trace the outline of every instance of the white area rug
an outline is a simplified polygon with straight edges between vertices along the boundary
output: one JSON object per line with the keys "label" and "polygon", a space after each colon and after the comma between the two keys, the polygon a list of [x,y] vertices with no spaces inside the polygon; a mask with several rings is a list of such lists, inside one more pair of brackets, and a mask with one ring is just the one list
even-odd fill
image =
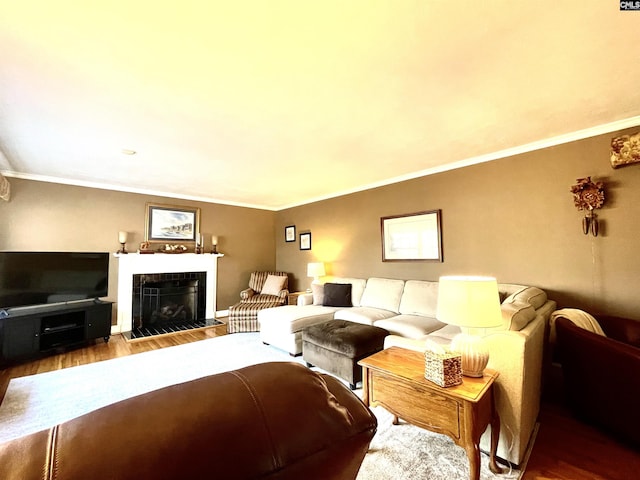
{"label": "white area rug", "polygon": [[[293,358],[285,352],[262,344],[257,333],[239,333],[65,369],[11,380],[0,408],[0,443],[47,428],[115,402],[173,384],[258,363],[274,361],[293,361],[304,363],[301,357]],[[405,423],[396,426],[392,425],[392,416],[381,407],[373,408],[379,422],[378,430],[358,476],[358,480],[447,479],[468,478],[469,468],[465,452],[448,438]],[[520,472],[497,476],[488,470],[488,457],[482,454],[481,479],[518,479]],[[362,390],[356,390],[356,394],[361,396]]]}

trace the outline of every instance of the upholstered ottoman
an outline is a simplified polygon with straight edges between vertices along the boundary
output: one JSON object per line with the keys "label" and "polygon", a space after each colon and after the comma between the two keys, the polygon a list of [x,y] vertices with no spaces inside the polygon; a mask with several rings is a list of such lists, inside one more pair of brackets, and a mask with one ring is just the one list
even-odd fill
{"label": "upholstered ottoman", "polygon": [[352,390],[356,388],[356,384],[362,381],[362,368],[357,364],[359,360],[383,349],[384,339],[388,334],[387,330],[378,327],[342,320],[331,320],[326,322],[307,327],[302,332],[302,342],[303,358],[308,366],[316,366],[348,382]]}

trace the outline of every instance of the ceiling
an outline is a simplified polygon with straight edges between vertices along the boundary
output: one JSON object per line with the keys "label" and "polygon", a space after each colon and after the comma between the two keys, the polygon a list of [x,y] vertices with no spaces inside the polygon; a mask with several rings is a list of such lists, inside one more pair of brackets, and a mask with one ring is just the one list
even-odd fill
{"label": "ceiling", "polygon": [[245,1],[69,0],[0,0],[0,171],[6,176],[82,185],[276,210],[367,188],[640,124],[640,12],[620,12],[618,1],[586,0],[499,0],[331,1],[314,2],[295,0]]}

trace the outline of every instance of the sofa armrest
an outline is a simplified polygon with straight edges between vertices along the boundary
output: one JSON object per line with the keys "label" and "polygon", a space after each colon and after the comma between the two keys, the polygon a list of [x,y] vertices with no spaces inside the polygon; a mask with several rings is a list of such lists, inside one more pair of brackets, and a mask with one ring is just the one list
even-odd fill
{"label": "sofa armrest", "polygon": [[253,289],[249,288],[245,289],[240,292],[240,296],[241,300],[246,300],[250,298],[256,294],[256,293]]}
{"label": "sofa armrest", "polygon": [[313,303],[313,294],[311,293],[305,293],[300,295],[299,295],[297,299],[297,305],[299,306],[312,305]]}
{"label": "sofa armrest", "polygon": [[288,301],[289,290],[288,289],[284,289],[279,292],[278,297],[285,305]]}
{"label": "sofa armrest", "polygon": [[635,347],[640,348],[640,321],[619,317],[602,315],[598,315],[596,318],[604,331],[608,337]]}

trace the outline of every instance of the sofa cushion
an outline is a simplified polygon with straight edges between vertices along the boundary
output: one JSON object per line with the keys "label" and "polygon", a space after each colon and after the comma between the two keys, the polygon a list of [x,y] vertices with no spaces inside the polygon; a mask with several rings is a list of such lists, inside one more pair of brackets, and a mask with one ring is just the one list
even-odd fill
{"label": "sofa cushion", "polygon": [[272,295],[279,296],[280,291],[284,289],[284,285],[288,277],[282,276],[278,276],[269,274],[266,279],[260,293],[264,295]]}
{"label": "sofa cushion", "polygon": [[352,284],[325,283],[324,286],[324,293],[323,306],[341,307],[351,307],[352,305],[351,297],[352,289]]}
{"label": "sofa cushion", "polygon": [[405,282],[404,288],[398,311],[402,314],[419,315],[435,318],[436,314],[439,282],[409,280]]}
{"label": "sofa cushion", "polygon": [[323,305],[324,299],[324,284],[320,284],[312,283],[311,286],[313,302],[313,305]]}
{"label": "sofa cushion", "polygon": [[536,287],[522,287],[522,288],[513,293],[506,298],[503,303],[527,303],[533,306],[537,310],[545,304],[547,300],[547,296],[544,291]]}
{"label": "sofa cushion", "polygon": [[374,326],[380,327],[385,329],[391,333],[405,337],[415,339],[420,338],[434,331],[442,328],[447,325],[434,318],[420,315],[412,315],[402,314],[385,319],[375,321]]}
{"label": "sofa cushion", "polygon": [[366,279],[353,278],[347,277],[335,277],[331,280],[333,284],[334,283],[347,284],[352,284],[351,301],[353,306],[361,306],[361,300],[367,281]]}
{"label": "sofa cushion", "polygon": [[339,320],[344,320],[362,324],[373,325],[376,321],[391,317],[396,316],[396,312],[393,312],[376,308],[366,307],[353,307],[353,308],[337,310],[334,315],[334,319]]}
{"label": "sofa cushion", "polygon": [[360,304],[363,307],[372,307],[399,313],[399,307],[405,283],[403,280],[380,278],[373,278],[368,279]]}
{"label": "sofa cushion", "polygon": [[330,307],[311,305],[301,306],[288,305],[284,306],[265,309],[258,312],[258,320],[261,333],[266,334],[273,334],[289,335],[300,331],[306,327],[320,322],[332,320],[336,307]]}

